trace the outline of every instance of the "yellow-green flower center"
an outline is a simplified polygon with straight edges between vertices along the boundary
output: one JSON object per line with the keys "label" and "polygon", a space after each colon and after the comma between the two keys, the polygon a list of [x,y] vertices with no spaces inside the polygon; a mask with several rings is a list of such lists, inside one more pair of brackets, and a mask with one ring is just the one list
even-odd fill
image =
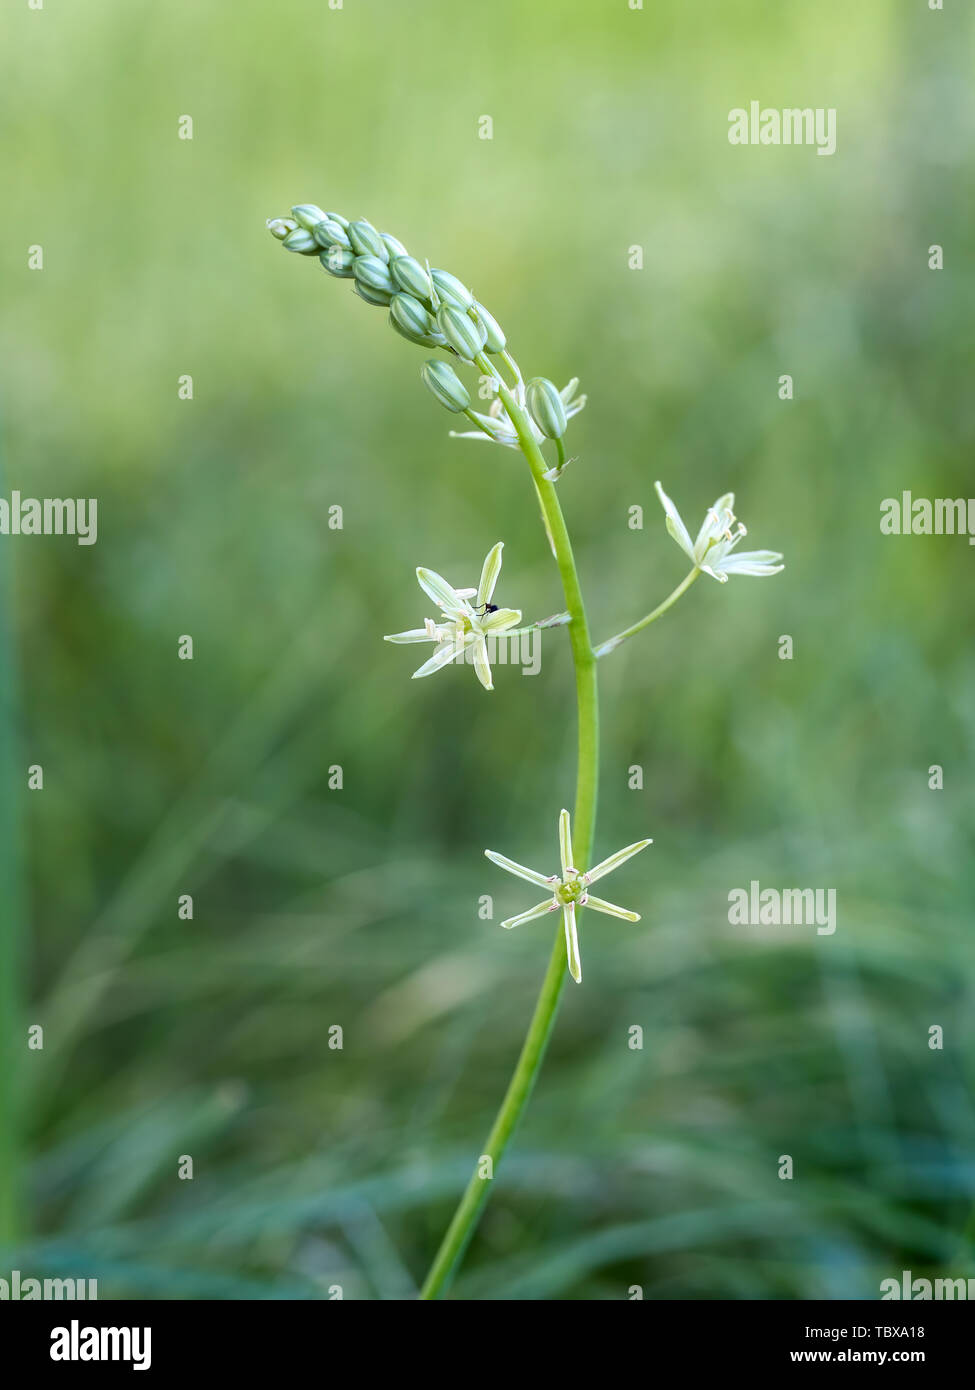
{"label": "yellow-green flower center", "polygon": [[586,886],[580,876],[570,875],[559,883],[555,890],[555,896],[562,905],[566,905],[570,903],[577,903],[584,894]]}

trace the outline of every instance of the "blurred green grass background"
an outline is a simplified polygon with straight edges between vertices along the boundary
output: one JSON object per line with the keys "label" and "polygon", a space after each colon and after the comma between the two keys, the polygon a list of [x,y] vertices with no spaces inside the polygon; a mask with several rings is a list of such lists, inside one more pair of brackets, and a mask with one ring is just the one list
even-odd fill
{"label": "blurred green grass background", "polygon": [[[584,922],[585,986],[567,989],[553,1047],[454,1294],[483,1299],[688,1298],[877,1297],[880,1278],[952,1265],[975,1194],[972,1008],[972,552],[961,538],[880,536],[884,496],[966,497],[972,490],[972,14],[889,0],[774,6],[747,0],[493,4],[196,0],[52,0],[4,8],[3,493],[99,498],[99,543],[9,538],[11,646],[4,662],[3,943],[8,1052],[28,1104],[19,1120],[8,1065],[0,1153],[9,1267],[99,1278],[101,1297],[319,1297],[412,1296],[474,1160],[515,1059],[550,945],[548,923],[508,935],[496,923],[528,902],[481,858],[485,845],[544,865],[574,778],[571,673],[564,632],[547,633],[539,677],[502,673],[490,698],[464,670],[411,684],[412,655],[378,640],[422,617],[416,563],[469,583],[491,542],[507,541],[501,596],[539,617],[563,606],[519,455],[446,437],[450,421],[418,382],[422,359],[344,286],[275,246],[263,222],[301,200],[365,217],[474,285],[530,374],[581,378],[591,403],[570,429],[571,468],[560,486],[598,638],[655,605],[685,572],[652,493],[659,477],[692,525],[730,487],[755,545],[783,549],[789,568],[772,582],[700,583],[675,611],[605,664],[599,852],[653,835],[612,895],[645,915],[636,929],[601,918]],[[837,889],[837,933],[728,927],[727,893],[752,881]],[[755,98],[766,106],[837,107],[838,152],[728,146],[727,112]],[[45,1026],[44,1052],[24,1052],[25,1023]],[[44,792],[20,792],[30,763],[44,765]],[[945,271],[927,270],[929,244],[945,246]],[[194,1156],[194,1181],[176,1180],[179,1155]],[[780,374],[794,375],[796,400],[778,400]],[[176,918],[181,893],[194,894],[194,921]],[[44,271],[26,269],[30,244],[44,246]],[[477,918],[482,893],[495,895],[495,921]],[[196,642],[193,662],[175,659],[182,633]],[[794,1156],[795,1180],[777,1178],[779,1154]]]}

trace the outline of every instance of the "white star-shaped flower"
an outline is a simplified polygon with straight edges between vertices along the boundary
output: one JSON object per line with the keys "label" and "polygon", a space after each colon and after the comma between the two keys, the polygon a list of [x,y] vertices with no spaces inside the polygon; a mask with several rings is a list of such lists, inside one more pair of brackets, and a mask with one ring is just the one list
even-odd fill
{"label": "white star-shaped flower", "polygon": [[502,927],[511,928],[561,908],[563,916],[569,972],[576,982],[581,982],[582,975],[576,919],[576,907],[586,907],[631,922],[640,921],[639,914],[626,910],[593,895],[588,891],[591,884],[613,871],[631,857],[653,842],[648,838],[627,846],[589,870],[581,872],[572,865],[570,813],[563,808],[559,818],[559,832],[561,875],[548,876],[521,865],[494,851],[485,851],[486,857],[510,873],[546,889],[552,895],[541,903],[523,913],[502,922]]}
{"label": "white star-shaped flower", "polygon": [[738,521],[736,530],[731,530],[736,521],[733,510],[735,494],[729,493],[719,498],[707,514],[694,543],[675,505],[663,490],[659,481],[654,485],[666,514],[666,525],[670,534],[688,556],[696,568],[724,584],[732,573],[763,577],[777,573],[784,568],[781,553],[766,550],[732,553],[746,533],[746,528]]}
{"label": "white star-shaped flower", "polygon": [[454,589],[442,576],[431,570],[420,567],[415,571],[420,585],[444,615],[438,623],[428,618],[422,628],[385,636],[384,640],[399,644],[431,641],[437,644],[437,650],[432,657],[413,673],[413,679],[426,677],[472,648],[474,669],[484,689],[493,690],[492,674],[487,652],[486,637],[497,635],[517,625],[521,621],[522,611],[498,607],[491,602],[502,565],[503,542],[499,541],[486,556],[477,588]]}
{"label": "white star-shaped flower", "polygon": [[[521,448],[517,434],[500,398],[496,396],[487,413],[470,412],[484,428],[471,431],[450,431],[451,437],[493,441],[515,449]],[[567,419],[571,419],[585,407],[587,399],[586,395],[576,396],[579,380],[574,377],[560,393]],[[523,410],[526,406],[526,390],[524,382],[520,380],[510,389]],[[546,438],[527,411],[526,417],[536,443],[543,444]]]}

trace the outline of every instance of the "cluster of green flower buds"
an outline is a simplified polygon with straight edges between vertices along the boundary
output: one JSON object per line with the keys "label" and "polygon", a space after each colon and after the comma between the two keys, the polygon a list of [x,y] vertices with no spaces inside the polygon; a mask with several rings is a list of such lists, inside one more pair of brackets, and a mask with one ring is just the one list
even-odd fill
{"label": "cluster of green flower buds", "polygon": [[[379,232],[365,219],[350,222],[338,213],[327,212],[310,203],[293,206],[291,218],[269,219],[268,228],[288,251],[316,257],[329,275],[353,280],[355,292],[369,304],[388,308],[390,325],[407,340],[428,348],[444,348],[470,363],[480,352],[499,353],[506,347],[505,336],[494,318],[476,300],[468,288],[453,275],[414,259],[394,236]],[[434,389],[426,372],[423,379]],[[451,409],[460,410],[466,407],[450,405]]]}

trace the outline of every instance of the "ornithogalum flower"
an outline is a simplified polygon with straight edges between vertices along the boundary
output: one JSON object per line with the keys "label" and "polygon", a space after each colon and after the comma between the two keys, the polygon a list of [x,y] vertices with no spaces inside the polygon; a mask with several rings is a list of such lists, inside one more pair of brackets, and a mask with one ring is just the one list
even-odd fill
{"label": "ornithogalum flower", "polygon": [[559,818],[559,833],[561,874],[548,876],[519,864],[494,851],[485,851],[486,857],[510,873],[548,890],[550,896],[534,907],[501,923],[502,927],[510,929],[552,911],[562,909],[569,971],[576,982],[581,982],[582,975],[576,918],[576,908],[588,907],[600,912],[632,922],[640,921],[640,915],[617,906],[593,895],[588,891],[591,884],[616,869],[628,859],[653,842],[648,838],[627,846],[589,870],[581,871],[572,865],[570,812],[563,808]]}
{"label": "ornithogalum flower", "polygon": [[441,620],[426,619],[424,627],[386,636],[384,640],[395,643],[434,642],[438,646],[433,656],[412,674],[414,679],[428,676],[470,650],[478,679],[487,691],[494,690],[486,640],[488,636],[496,636],[521,622],[522,611],[498,607],[491,602],[501,569],[504,542],[499,541],[486,556],[477,588],[456,589],[434,571],[420,567],[416,572],[420,586],[441,610]]}
{"label": "ornithogalum flower", "polygon": [[777,573],[784,568],[781,553],[765,550],[733,553],[738,543],[746,534],[746,529],[736,518],[733,511],[734,493],[728,493],[719,498],[708,512],[694,543],[675,505],[663,490],[659,481],[654,485],[665,511],[668,532],[690,558],[695,568],[724,584],[732,573],[762,577]]}

